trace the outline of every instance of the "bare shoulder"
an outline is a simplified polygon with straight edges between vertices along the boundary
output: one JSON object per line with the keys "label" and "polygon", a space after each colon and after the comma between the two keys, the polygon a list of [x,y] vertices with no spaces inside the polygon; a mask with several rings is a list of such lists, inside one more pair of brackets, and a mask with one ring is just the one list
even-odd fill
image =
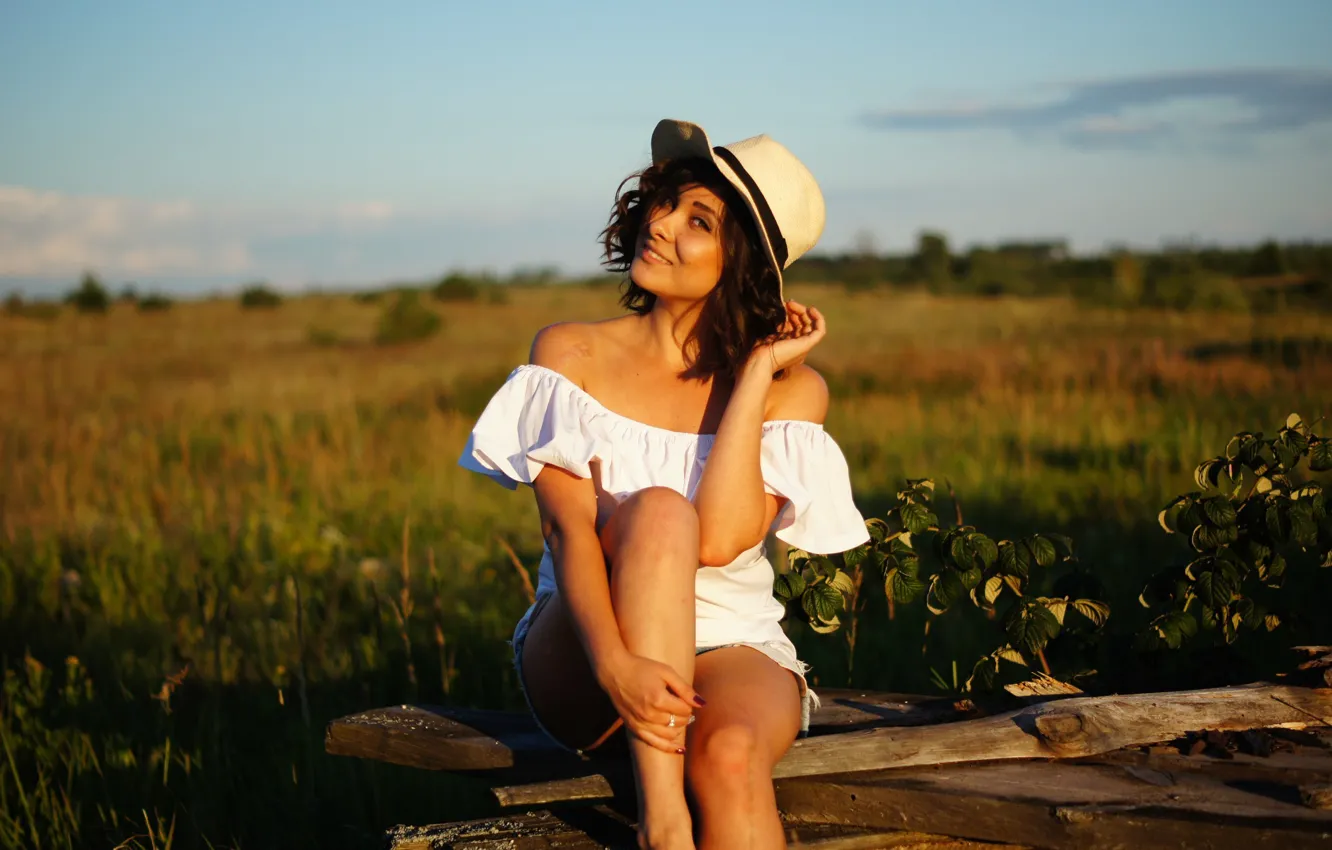
{"label": "bare shoulder", "polygon": [[573,322],[562,322],[543,327],[534,337],[529,354],[529,362],[561,373],[575,382],[581,383],[585,372],[595,356],[595,327],[593,323]]}
{"label": "bare shoulder", "polygon": [[766,418],[809,421],[822,424],[825,420],[829,403],[829,392],[825,379],[813,368],[805,363],[788,370],[783,379],[773,382]]}

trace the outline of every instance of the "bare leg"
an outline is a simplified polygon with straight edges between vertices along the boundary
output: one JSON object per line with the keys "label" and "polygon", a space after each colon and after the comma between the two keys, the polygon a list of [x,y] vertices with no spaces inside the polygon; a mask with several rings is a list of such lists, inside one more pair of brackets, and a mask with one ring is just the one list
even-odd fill
{"label": "bare leg", "polygon": [[[666,488],[649,488],[622,502],[601,535],[603,547],[611,563],[611,593],[616,617],[628,651],[670,665],[688,681],[694,675],[695,581],[698,565],[698,521],[692,505],[682,496]],[[630,738],[638,790],[640,843],[656,848],[692,847],[691,822],[684,794],[684,758]],[[687,718],[681,717],[679,744],[684,747]]]}
{"label": "bare leg", "polygon": [[800,686],[794,675],[757,650],[747,647],[733,647],[709,652],[697,658],[694,686],[707,697],[708,706],[698,713],[698,721],[690,730],[686,767],[689,785],[699,820],[699,849],[762,850],[785,847],[785,840],[777,809],[772,780],[772,768],[794,741],[800,726]]}

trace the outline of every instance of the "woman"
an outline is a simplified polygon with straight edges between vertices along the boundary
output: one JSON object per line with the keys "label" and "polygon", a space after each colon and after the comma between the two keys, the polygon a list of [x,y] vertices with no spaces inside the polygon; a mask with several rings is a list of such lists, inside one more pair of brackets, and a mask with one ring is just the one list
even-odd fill
{"label": "woman", "polygon": [[824,202],[813,176],[788,150],[764,135],[713,149],[701,127],[663,120],[652,135],[653,165],[623,183],[603,239],[608,267],[627,273],[624,316],[596,323],[551,325],[537,334],[528,364],[516,368],[482,414],[459,462],[512,488],[521,482],[534,487],[546,543],[535,603],[516,627],[513,644],[520,682],[538,724],[562,745],[585,753],[609,745],[624,726],[638,784],[640,844],[660,848],[701,847],[784,847],[770,769],[807,725],[812,695],[793,646],[778,624],[784,609],[772,596],[773,575],[762,544],[769,529],[793,546],[820,553],[842,552],[869,539],[852,499],[845,459],[821,426],[828,406],[826,384],[803,360],[827,331],[820,311],[782,298],[782,270],[816,243],[824,224]]}

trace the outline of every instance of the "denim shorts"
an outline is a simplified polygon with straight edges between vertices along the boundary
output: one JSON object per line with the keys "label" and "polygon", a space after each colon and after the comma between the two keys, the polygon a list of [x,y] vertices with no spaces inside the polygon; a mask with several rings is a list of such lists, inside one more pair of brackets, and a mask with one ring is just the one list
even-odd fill
{"label": "denim shorts", "polygon": [[[807,736],[812,711],[820,706],[818,696],[808,687],[805,676],[809,666],[798,659],[793,647],[789,642],[775,641],[737,642],[696,648],[696,656],[720,649],[738,646],[746,646],[762,653],[780,666],[794,674],[799,682],[801,694],[801,721],[799,737]],[[513,661],[519,685],[530,714],[543,733],[563,749],[583,756],[584,751],[567,746],[545,728],[532,705],[525,688],[522,666],[522,650],[531,623],[535,620],[554,593],[547,592],[538,595],[530,611],[516,630],[511,642],[513,649]]]}

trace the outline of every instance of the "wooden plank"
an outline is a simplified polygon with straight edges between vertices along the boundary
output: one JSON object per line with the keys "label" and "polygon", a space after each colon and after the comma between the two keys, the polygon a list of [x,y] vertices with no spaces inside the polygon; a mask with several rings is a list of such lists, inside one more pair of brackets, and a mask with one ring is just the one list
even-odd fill
{"label": "wooden plank", "polygon": [[388,850],[518,850],[544,850],[549,847],[567,850],[589,850],[606,847],[636,847],[636,839],[633,825],[609,809],[599,807],[556,814],[549,811],[529,812],[512,816],[426,826],[400,826],[388,831]]}
{"label": "wooden plank", "polygon": [[1332,783],[1332,755],[1325,751],[1314,752],[1307,749],[1292,753],[1276,753],[1265,757],[1236,753],[1225,759],[1205,755],[1189,756],[1174,752],[1158,752],[1128,749],[1089,758],[1086,762],[1097,764],[1113,764],[1172,774],[1205,774],[1218,781],[1266,781],[1309,784]]}
{"label": "wooden plank", "polygon": [[811,713],[809,737],[813,737],[875,726],[897,728],[938,724],[983,716],[991,712],[969,700],[926,696],[884,693],[850,689],[818,689],[821,705]]}
{"label": "wooden plank", "polygon": [[[388,850],[581,850],[610,847],[637,848],[633,824],[621,815],[601,807],[556,813],[546,810],[450,824],[396,827],[387,833]],[[802,824],[790,826],[786,833],[789,846],[825,850],[1022,850],[1011,845],[999,845],[912,831],[872,829],[841,824]]]}
{"label": "wooden plank", "polygon": [[[556,746],[526,714],[445,707],[404,705],[372,710],[334,720],[327,726],[325,748],[330,754],[374,759],[414,767],[462,772],[497,771],[523,767],[575,768],[580,759]],[[811,736],[871,726],[899,727],[943,722],[981,714],[970,701],[847,690],[820,691],[823,705],[811,715]]]}
{"label": "wooden plank", "polygon": [[1027,850],[1020,845],[979,842],[947,836],[911,831],[867,829],[855,827],[849,829],[833,825],[800,826],[787,833],[788,847],[817,850]]}
{"label": "wooden plank", "polygon": [[[1256,684],[1205,690],[1077,698],[1037,704],[992,717],[913,728],[875,728],[798,740],[773,771],[776,778],[991,760],[1083,757],[1148,743],[1171,740],[1195,730],[1239,730],[1274,727],[1298,729],[1332,722],[1332,690]],[[614,794],[610,782],[599,775],[495,788],[500,805],[531,805],[564,800],[603,799]]]}
{"label": "wooden plank", "polygon": [[815,780],[806,776],[777,782],[778,805],[791,821],[843,822],[864,828],[916,829],[973,839],[1017,843],[1039,848],[1142,848],[1206,847],[1215,850],[1299,850],[1332,847],[1332,813],[1302,806],[1295,788],[1269,783],[1222,782],[1203,775],[1146,777],[1123,766],[1051,762],[1012,762],[870,772]]}

